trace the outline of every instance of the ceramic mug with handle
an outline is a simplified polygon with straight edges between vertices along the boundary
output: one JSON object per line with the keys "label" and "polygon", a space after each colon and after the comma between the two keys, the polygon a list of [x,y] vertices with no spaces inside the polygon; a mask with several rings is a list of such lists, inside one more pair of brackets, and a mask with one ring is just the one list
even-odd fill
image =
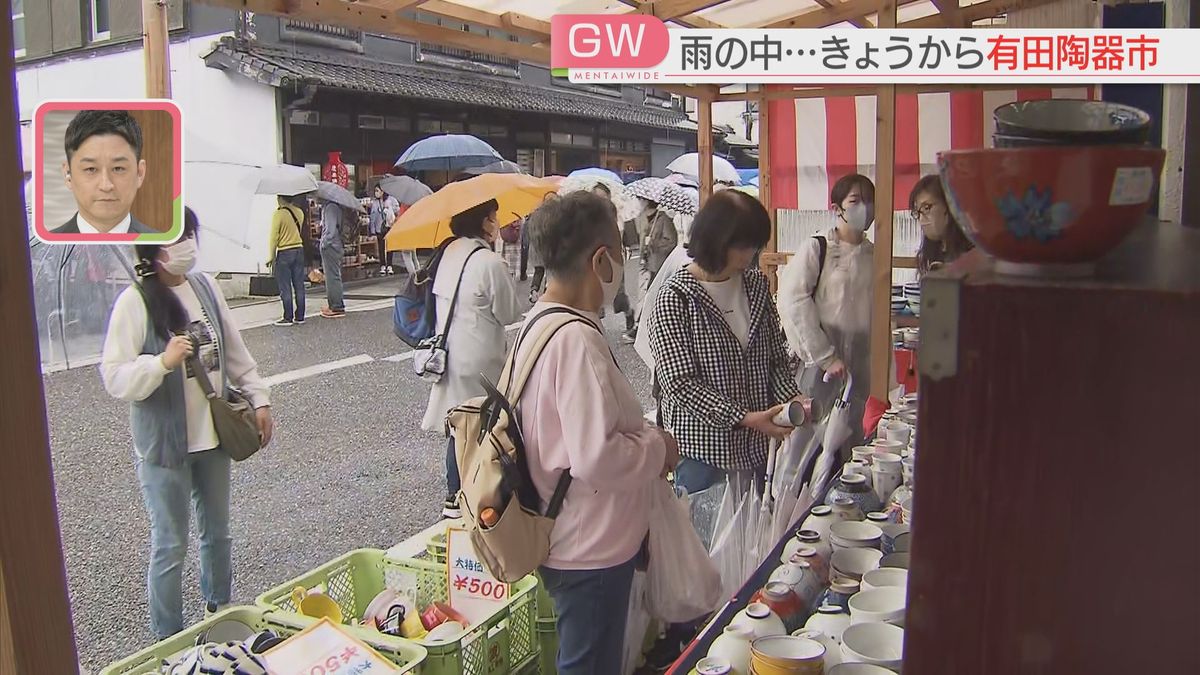
{"label": "ceramic mug with handle", "polygon": [[310,591],[298,585],[293,591],[291,597],[299,612],[304,615],[316,618],[328,618],[331,622],[339,624],[343,623],[343,614],[336,601],[329,596],[318,591]]}

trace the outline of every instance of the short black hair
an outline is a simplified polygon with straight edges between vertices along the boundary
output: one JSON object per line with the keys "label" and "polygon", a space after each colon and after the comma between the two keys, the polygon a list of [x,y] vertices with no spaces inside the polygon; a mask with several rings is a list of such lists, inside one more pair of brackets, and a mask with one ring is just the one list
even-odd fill
{"label": "short black hair", "polygon": [[499,207],[497,200],[491,199],[482,203],[467,209],[453,216],[450,223],[451,232],[458,237],[481,237],[485,234],[483,224],[487,218],[498,211]]}
{"label": "short black hair", "polygon": [[728,251],[734,248],[762,248],[770,241],[771,223],[769,214],[760,201],[747,193],[737,190],[723,190],[712,195],[693,219],[687,248],[689,255],[697,265],[707,272],[714,274],[726,268]]}
{"label": "short black hair", "polygon": [[102,135],[116,135],[121,137],[134,149],[135,159],[140,160],[142,156],[143,137],[140,125],[128,111],[118,110],[85,110],[79,112],[67,126],[64,145],[68,162],[83,143],[93,136]]}
{"label": "short black hair", "polygon": [[542,204],[531,215],[528,222],[531,246],[550,274],[568,277],[580,271],[578,265],[585,257],[589,257],[600,246],[620,246],[621,241],[617,225],[616,208],[610,200],[587,191],[575,191]]}
{"label": "short black hair", "polygon": [[859,187],[862,195],[866,201],[874,203],[875,191],[874,183],[866,176],[856,173],[844,176],[833,184],[830,195],[831,205],[841,206],[854,187]]}

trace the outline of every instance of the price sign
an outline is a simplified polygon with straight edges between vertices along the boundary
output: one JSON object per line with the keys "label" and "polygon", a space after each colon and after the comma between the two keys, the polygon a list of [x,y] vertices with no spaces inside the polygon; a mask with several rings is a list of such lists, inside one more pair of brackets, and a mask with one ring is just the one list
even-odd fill
{"label": "price sign", "polygon": [[398,673],[398,669],[366,644],[352,637],[338,626],[325,619],[319,622],[267,652],[264,656],[268,670],[273,675],[349,675]]}
{"label": "price sign", "polygon": [[477,554],[466,529],[449,528],[447,535],[447,555],[449,604],[473,624],[482,622],[507,603],[510,591],[509,585],[497,580],[489,574]]}

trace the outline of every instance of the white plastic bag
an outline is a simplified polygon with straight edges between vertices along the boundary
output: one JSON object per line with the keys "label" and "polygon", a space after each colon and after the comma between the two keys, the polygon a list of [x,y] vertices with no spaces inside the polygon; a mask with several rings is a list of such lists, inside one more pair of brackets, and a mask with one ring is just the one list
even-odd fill
{"label": "white plastic bag", "polygon": [[691,523],[687,501],[677,497],[672,487],[664,481],[653,486],[650,517],[649,544],[649,561],[646,576],[646,608],[653,617],[666,622],[679,623],[690,621],[704,616],[717,608],[722,598],[721,576]]}
{"label": "white plastic bag", "polygon": [[645,609],[646,573],[640,572],[635,572],[631,590],[629,607],[627,617],[622,675],[632,675],[641,664],[645,639],[651,622],[651,618]]}

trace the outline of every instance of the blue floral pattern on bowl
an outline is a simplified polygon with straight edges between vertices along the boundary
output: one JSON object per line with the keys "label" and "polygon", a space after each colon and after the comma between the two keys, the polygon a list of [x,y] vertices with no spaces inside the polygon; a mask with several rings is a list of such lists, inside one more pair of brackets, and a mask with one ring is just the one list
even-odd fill
{"label": "blue floral pattern on bowl", "polygon": [[1018,239],[1033,238],[1040,242],[1046,242],[1058,237],[1074,218],[1074,212],[1067,202],[1054,202],[1051,188],[1047,187],[1043,192],[1032,184],[1026,191],[1022,199],[1010,191],[997,201],[997,208],[1005,220],[1006,228]]}

